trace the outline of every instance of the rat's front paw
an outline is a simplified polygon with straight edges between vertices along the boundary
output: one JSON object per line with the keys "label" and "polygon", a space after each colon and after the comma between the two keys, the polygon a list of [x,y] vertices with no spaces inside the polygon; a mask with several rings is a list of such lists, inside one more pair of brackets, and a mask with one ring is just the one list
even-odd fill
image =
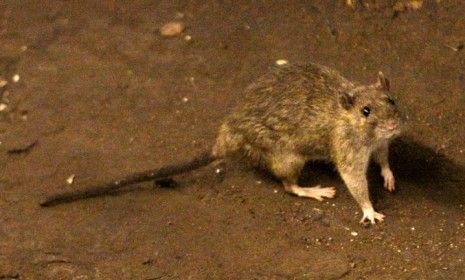
{"label": "rat's front paw", "polygon": [[372,208],[370,209],[364,209],[363,212],[363,216],[360,222],[360,223],[365,224],[368,220],[371,224],[375,224],[377,222],[375,221],[382,222],[383,222],[385,217],[383,214],[376,212]]}
{"label": "rat's front paw", "polygon": [[388,168],[381,170],[381,174],[384,179],[384,188],[388,190],[389,192],[393,192],[395,189],[395,179],[392,171]]}

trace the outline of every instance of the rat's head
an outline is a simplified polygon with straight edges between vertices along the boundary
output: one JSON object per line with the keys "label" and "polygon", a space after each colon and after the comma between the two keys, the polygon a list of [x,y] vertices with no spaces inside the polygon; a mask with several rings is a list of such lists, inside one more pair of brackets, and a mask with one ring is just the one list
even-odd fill
{"label": "rat's head", "polygon": [[357,87],[348,92],[342,93],[339,100],[341,105],[345,121],[349,123],[354,129],[367,140],[373,140],[376,142],[387,140],[399,135],[401,131],[401,121],[397,107],[393,99],[390,94],[390,87],[389,82],[380,71],[378,75],[378,80],[374,85]]}

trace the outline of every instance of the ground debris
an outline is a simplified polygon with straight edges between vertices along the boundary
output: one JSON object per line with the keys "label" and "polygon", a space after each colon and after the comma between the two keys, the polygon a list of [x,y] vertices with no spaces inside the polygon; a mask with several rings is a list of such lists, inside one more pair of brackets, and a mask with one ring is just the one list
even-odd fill
{"label": "ground debris", "polygon": [[409,10],[417,10],[423,7],[423,0],[411,0],[409,1],[398,1],[395,3],[393,7],[394,11],[401,12]]}
{"label": "ground debris", "polygon": [[0,279],[19,279],[20,276],[19,273],[13,273],[11,274],[2,274],[0,275]]}
{"label": "ground debris", "polygon": [[465,47],[465,44],[464,43],[460,43],[456,45],[455,46],[446,44],[443,46],[445,46],[450,49],[456,52],[460,51],[461,50]]}
{"label": "ground debris", "polygon": [[289,62],[288,60],[284,59],[279,59],[275,61],[275,64],[279,66],[283,65],[287,65]]}
{"label": "ground debris", "polygon": [[15,83],[19,82],[20,78],[19,74],[15,74],[14,76],[13,74],[12,81]]}
{"label": "ground debris", "polygon": [[179,22],[169,22],[162,26],[159,31],[160,31],[160,34],[165,37],[173,37],[178,35],[185,29],[185,25],[183,23]]}
{"label": "ground debris", "polygon": [[71,261],[65,257],[61,257],[58,253],[48,252],[44,252],[46,253],[40,253],[36,256],[32,262],[34,264],[66,264],[71,263]]}
{"label": "ground debris", "polygon": [[381,10],[392,9],[395,13],[404,12],[409,10],[413,10],[412,11],[421,9],[423,6],[423,0],[399,0],[391,2],[390,1],[368,0],[361,0],[357,1],[353,0],[346,0],[346,5],[354,9],[358,7],[364,8],[368,10]]}
{"label": "ground debris", "polygon": [[73,174],[69,176],[66,180],[67,184],[69,185],[73,184],[75,178],[75,174]]}
{"label": "ground debris", "polygon": [[30,143],[25,146],[16,148],[9,149],[7,152],[9,154],[14,155],[23,154],[27,154],[38,144],[38,140],[36,140]]}

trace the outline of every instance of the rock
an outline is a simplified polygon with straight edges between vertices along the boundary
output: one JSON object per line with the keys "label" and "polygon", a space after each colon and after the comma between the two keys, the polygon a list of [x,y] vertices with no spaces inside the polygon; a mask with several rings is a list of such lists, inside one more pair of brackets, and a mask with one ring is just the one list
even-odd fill
{"label": "rock", "polygon": [[185,29],[185,25],[183,23],[179,22],[169,22],[161,27],[160,30],[159,29],[161,35],[165,37],[173,37],[178,35]]}
{"label": "rock", "polygon": [[19,82],[20,78],[19,74],[15,74],[14,76],[13,74],[12,81],[15,83]]}

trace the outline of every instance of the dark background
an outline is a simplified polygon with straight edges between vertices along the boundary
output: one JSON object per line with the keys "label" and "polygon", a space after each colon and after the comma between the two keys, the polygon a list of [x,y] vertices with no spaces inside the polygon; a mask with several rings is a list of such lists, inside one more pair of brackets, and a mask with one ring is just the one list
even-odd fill
{"label": "dark background", "polygon": [[[356,1],[352,8],[343,1],[143,1],[7,1],[0,2],[0,77],[9,83],[0,89],[3,107],[0,115],[0,279],[418,279],[463,279],[465,275],[465,171],[465,117],[465,6],[459,1],[423,1],[418,9],[408,7],[412,1]],[[405,135],[393,144],[391,158],[398,189],[394,195],[384,192],[376,166],[370,172],[372,195],[376,208],[386,215],[386,222],[367,229],[359,225],[360,211],[331,167],[311,164],[303,177],[304,182],[337,186],[338,196],[323,203],[286,195],[281,186],[266,175],[239,164],[230,165],[222,182],[216,175],[212,166],[178,178],[179,186],[173,189],[153,188],[151,183],[141,184],[119,196],[88,200],[49,209],[39,209],[38,204],[45,196],[102,182],[130,173],[186,160],[211,146],[222,119],[242,97],[244,88],[279,59],[288,59],[289,63],[311,61],[334,67],[351,79],[365,83],[374,82],[380,69],[390,79],[395,98],[407,118]],[[186,27],[183,33],[169,39],[160,35],[159,28],[170,21],[181,21]],[[13,82],[13,75],[19,75],[19,82]],[[74,175],[73,185],[65,182]]]}

